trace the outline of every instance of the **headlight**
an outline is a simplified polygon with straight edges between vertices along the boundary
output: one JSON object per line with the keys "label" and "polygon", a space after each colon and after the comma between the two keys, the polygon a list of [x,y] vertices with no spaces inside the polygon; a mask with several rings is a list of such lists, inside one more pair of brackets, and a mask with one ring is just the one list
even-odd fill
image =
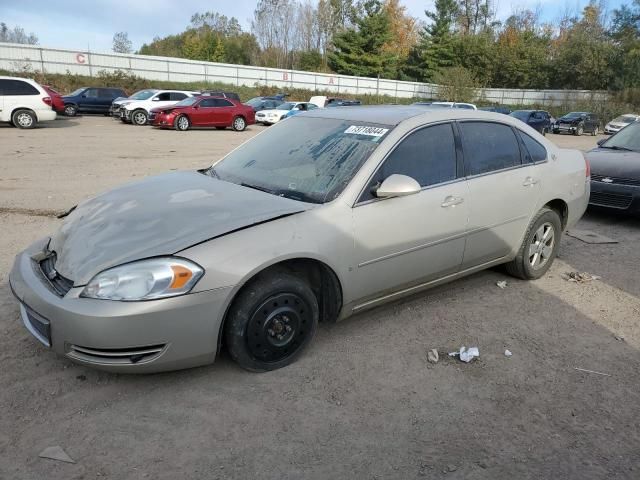
{"label": "headlight", "polygon": [[89,282],[81,293],[81,297],[129,301],[157,299],[185,294],[191,290],[204,273],[203,269],[194,263],[184,259],[174,258],[156,258],[134,262],[100,272]]}

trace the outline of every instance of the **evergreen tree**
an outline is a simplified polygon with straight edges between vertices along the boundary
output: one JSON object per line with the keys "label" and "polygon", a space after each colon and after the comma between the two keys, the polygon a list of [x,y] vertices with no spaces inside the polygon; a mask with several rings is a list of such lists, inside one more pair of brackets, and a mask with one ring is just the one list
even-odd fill
{"label": "evergreen tree", "polygon": [[333,71],[340,74],[373,77],[394,78],[397,73],[397,66],[396,57],[393,53],[384,51],[383,47],[391,38],[391,23],[386,11],[379,0],[367,0],[363,5],[363,14],[354,19],[355,23],[354,27],[336,33],[333,38],[333,50],[329,55],[329,65]]}
{"label": "evergreen tree", "polygon": [[211,61],[216,62],[224,62],[225,60],[225,52],[224,45],[221,39],[217,37],[215,48],[212,56]]}

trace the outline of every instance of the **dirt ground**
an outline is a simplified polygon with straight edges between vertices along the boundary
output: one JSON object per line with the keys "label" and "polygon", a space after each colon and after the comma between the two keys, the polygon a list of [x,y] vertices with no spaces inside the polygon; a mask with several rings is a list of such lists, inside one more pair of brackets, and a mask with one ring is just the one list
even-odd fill
{"label": "dirt ground", "polygon": [[[613,237],[618,244],[594,245],[564,236],[558,260],[545,278],[532,282],[518,281],[492,269],[333,325],[321,325],[318,335],[300,360],[285,369],[260,375],[244,372],[224,355],[213,365],[179,372],[142,376],[108,374],[76,365],[43,348],[22,326],[17,305],[8,289],[7,276],[14,255],[26,245],[56,228],[61,222],[52,216],[86,197],[138,177],[174,169],[201,168],[264,128],[255,126],[243,133],[212,131],[175,132],[123,125],[106,117],[91,116],[60,120],[31,132],[0,126],[0,479],[269,479],[403,479],[426,478],[469,479],[640,479],[640,307],[640,220],[589,211],[577,227]],[[443,355],[437,364],[427,363],[427,349],[450,352],[463,345],[480,347],[480,360],[465,365]],[[59,444],[77,463],[68,464],[37,457],[44,448]],[[596,137],[549,137],[560,145],[587,150],[595,145]],[[584,270],[602,278],[582,285],[565,281],[563,273]],[[500,279],[509,282],[504,290],[495,285]],[[579,371],[575,367],[600,372],[609,376]]]}

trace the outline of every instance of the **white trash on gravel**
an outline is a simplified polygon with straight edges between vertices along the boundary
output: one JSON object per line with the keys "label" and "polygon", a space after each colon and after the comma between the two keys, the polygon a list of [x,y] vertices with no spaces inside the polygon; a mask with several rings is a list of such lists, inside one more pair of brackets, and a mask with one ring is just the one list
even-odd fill
{"label": "white trash on gravel", "polygon": [[427,354],[427,358],[430,363],[437,363],[439,359],[439,357],[437,349],[430,349]]}
{"label": "white trash on gravel", "polygon": [[448,356],[457,357],[462,361],[466,363],[471,362],[474,358],[479,357],[479,349],[476,347],[469,347],[468,349],[463,345],[458,352],[450,352]]}
{"label": "white trash on gravel", "polygon": [[499,288],[504,289],[506,288],[508,284],[507,281],[500,281],[496,282],[496,284]]}
{"label": "white trash on gravel", "polygon": [[49,459],[60,461],[68,463],[76,463],[60,446],[51,446],[44,449],[39,455],[39,457]]}
{"label": "white trash on gravel", "polygon": [[504,353],[505,356],[507,357],[511,357],[513,355],[511,351],[507,349],[506,349]]}

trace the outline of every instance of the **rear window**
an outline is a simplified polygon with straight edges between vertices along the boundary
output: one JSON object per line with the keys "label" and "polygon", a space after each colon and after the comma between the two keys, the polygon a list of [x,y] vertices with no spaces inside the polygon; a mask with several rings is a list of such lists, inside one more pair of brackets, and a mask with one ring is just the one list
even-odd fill
{"label": "rear window", "polygon": [[521,163],[520,148],[516,137],[511,127],[503,124],[486,122],[461,122],[460,126],[464,153],[465,173],[468,177],[513,167]]}
{"label": "rear window", "polygon": [[546,161],[547,157],[547,153],[546,148],[537,141],[527,134],[519,130],[519,134],[522,140],[525,147],[525,163],[539,162]]}
{"label": "rear window", "polygon": [[40,93],[34,86],[24,81],[11,79],[0,80],[0,95],[12,96],[33,95],[39,95]]}

